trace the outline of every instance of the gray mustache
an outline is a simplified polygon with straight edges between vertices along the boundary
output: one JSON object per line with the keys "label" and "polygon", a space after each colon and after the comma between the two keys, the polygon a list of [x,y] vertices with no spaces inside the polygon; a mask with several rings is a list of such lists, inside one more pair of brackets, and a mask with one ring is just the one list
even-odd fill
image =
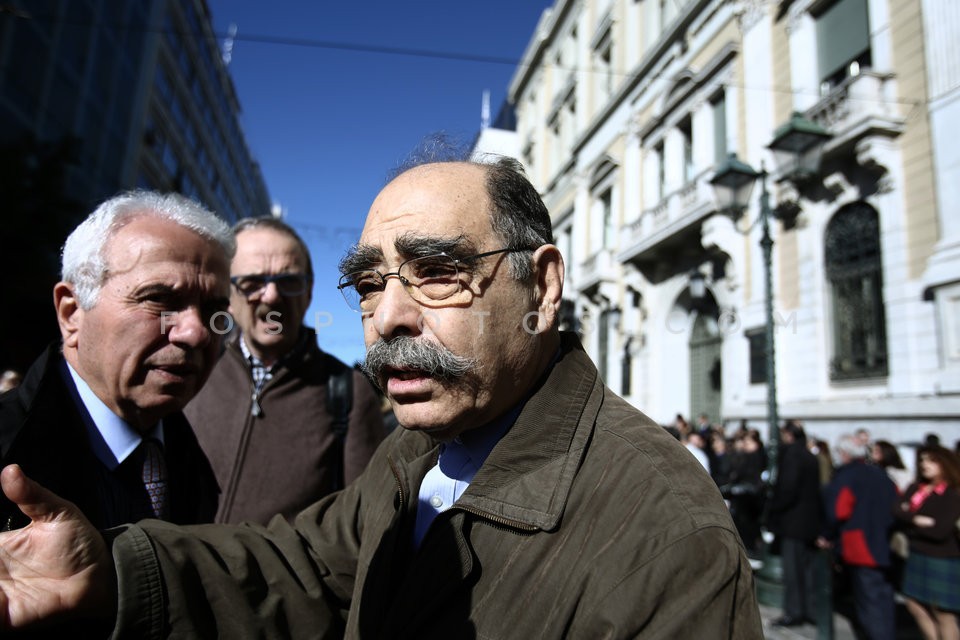
{"label": "gray mustache", "polygon": [[362,367],[366,374],[379,383],[385,367],[413,369],[427,373],[434,378],[449,381],[462,377],[477,366],[476,359],[457,355],[445,347],[431,341],[404,336],[400,336],[387,341],[380,339],[369,347]]}

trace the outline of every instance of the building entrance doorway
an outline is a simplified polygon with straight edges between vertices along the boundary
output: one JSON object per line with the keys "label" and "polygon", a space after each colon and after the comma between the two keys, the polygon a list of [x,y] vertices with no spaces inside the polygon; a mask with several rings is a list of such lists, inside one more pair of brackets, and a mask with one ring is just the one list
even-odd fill
{"label": "building entrance doorway", "polygon": [[719,424],[721,420],[722,385],[721,364],[722,337],[719,330],[717,310],[713,309],[699,312],[693,325],[689,344],[690,366],[690,402],[691,422],[695,422],[696,417],[703,413],[707,415],[712,424]]}

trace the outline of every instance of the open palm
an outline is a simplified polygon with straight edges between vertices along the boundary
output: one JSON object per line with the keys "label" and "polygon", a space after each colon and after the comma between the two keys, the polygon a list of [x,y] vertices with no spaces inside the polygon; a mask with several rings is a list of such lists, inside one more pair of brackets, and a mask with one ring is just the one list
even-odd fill
{"label": "open palm", "polygon": [[25,528],[0,534],[0,628],[20,628],[40,622],[52,622],[76,617],[107,618],[115,608],[115,580],[113,576],[113,563],[100,532],[96,530],[74,505],[59,498],[28,478],[17,465],[11,465],[0,471],[0,482],[4,492],[32,521]]}

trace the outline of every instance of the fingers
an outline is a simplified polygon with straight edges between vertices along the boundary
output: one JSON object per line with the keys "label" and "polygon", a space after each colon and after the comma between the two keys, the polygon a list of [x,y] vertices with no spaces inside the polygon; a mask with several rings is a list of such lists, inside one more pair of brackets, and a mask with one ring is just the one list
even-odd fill
{"label": "fingers", "polygon": [[71,505],[26,476],[18,464],[5,466],[0,474],[0,485],[8,498],[15,503],[26,516],[35,521],[47,521]]}

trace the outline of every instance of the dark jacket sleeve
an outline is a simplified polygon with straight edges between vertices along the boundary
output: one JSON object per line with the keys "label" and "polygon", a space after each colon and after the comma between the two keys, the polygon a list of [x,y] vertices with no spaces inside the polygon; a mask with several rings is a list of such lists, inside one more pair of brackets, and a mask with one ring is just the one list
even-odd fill
{"label": "dark jacket sleeve", "polygon": [[842,475],[838,473],[831,482],[822,489],[823,519],[821,535],[828,540],[834,540],[838,537],[839,523],[836,512],[836,501],[841,488]]}
{"label": "dark jacket sleeve", "polygon": [[344,476],[346,485],[352,482],[362,474],[377,448],[386,435],[379,399],[369,381],[360,372],[354,372],[353,387],[353,399],[344,451]]}
{"label": "dark jacket sleeve", "polygon": [[914,537],[932,542],[945,542],[952,536],[957,535],[956,528],[960,515],[960,496],[956,489],[948,488],[946,493],[941,496],[932,496],[927,500],[930,502],[929,509],[925,509],[928,505],[924,504],[918,512],[922,515],[928,515],[934,519],[934,524],[929,527],[923,527],[913,526],[910,535]]}
{"label": "dark jacket sleeve", "polygon": [[356,519],[359,490],[355,485],[318,503],[302,514],[294,527],[278,516],[266,527],[251,525],[206,525],[179,527],[151,519],[110,533],[118,580],[119,602],[114,638],[212,637],[236,638],[342,638],[356,575],[360,527]]}
{"label": "dark jacket sleeve", "polygon": [[782,458],[775,488],[770,507],[771,512],[775,514],[785,511],[794,505],[799,499],[800,475],[800,460],[791,446],[786,449]]}

